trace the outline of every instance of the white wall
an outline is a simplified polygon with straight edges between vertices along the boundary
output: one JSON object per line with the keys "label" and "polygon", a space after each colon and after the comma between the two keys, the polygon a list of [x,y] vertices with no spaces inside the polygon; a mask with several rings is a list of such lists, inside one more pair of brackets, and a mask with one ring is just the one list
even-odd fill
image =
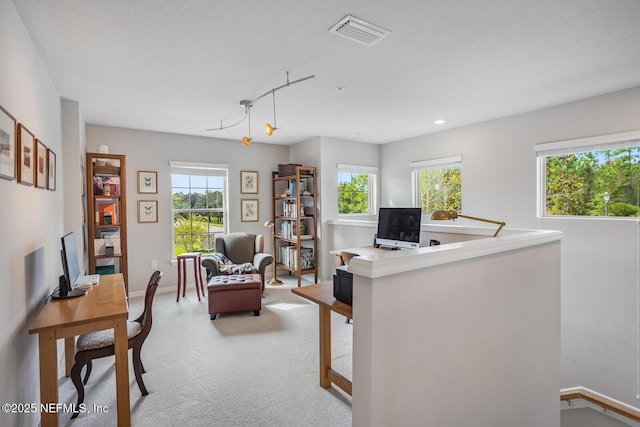
{"label": "white wall", "polygon": [[[638,377],[638,289],[639,223],[632,219],[622,220],[598,218],[582,219],[536,219],[536,159],[532,146],[538,143],[615,133],[640,129],[640,87],[524,114],[388,144],[381,146],[382,190],[382,203],[391,206],[411,203],[409,162],[458,155],[463,157],[462,172],[463,212],[472,215],[506,221],[508,227],[555,229],[563,231],[562,254],[562,387],[584,386],[634,406],[640,406],[637,396],[640,385]],[[473,225],[481,224],[460,219],[457,223]]]}
{"label": "white wall", "polygon": [[64,170],[64,200],[65,212],[63,226],[63,234],[73,231],[76,237],[76,248],[78,248],[79,264],[85,274],[88,268],[87,252],[84,242],[84,235],[86,231],[86,220],[87,216],[86,207],[86,177],[83,173],[86,161],[85,124],[82,117],[79,102],[65,99],[62,102],[62,133],[63,149],[65,154],[62,166]]}
{"label": "white wall", "polygon": [[561,427],[626,427],[631,425],[618,420],[609,415],[609,413],[605,414],[602,413],[590,408],[579,408],[581,409],[561,410]]}
{"label": "white wall", "polygon": [[[123,154],[127,156],[127,216],[129,283],[129,292],[143,291],[151,273],[151,260],[157,260],[159,269],[165,273],[159,287],[175,289],[177,282],[177,266],[169,262],[174,258],[172,251],[171,184],[169,161],[185,161],[229,164],[229,232],[242,231],[270,236],[270,229],[263,226],[266,220],[271,219],[272,199],[271,171],[276,170],[278,163],[286,163],[289,156],[289,150],[287,146],[254,143],[249,148],[236,141],[92,125],[88,125],[86,130],[87,148],[88,152],[96,152],[98,144],[107,144],[111,154]],[[159,200],[158,223],[141,223],[137,222],[137,200]],[[139,170],[158,171],[158,194],[137,194],[137,174]],[[259,171],[259,195],[250,195],[240,193],[240,170]],[[240,222],[240,199],[259,199],[259,220],[255,222]],[[271,254],[271,239],[265,238],[265,249]],[[194,276],[188,273],[187,280],[191,284]],[[189,287],[190,293],[194,296],[193,287]]]}
{"label": "white wall", "polygon": [[[0,402],[39,403],[39,381],[37,336],[28,335],[28,327],[40,310],[45,298],[57,285],[57,278],[62,272],[59,253],[64,211],[63,196],[64,188],[63,171],[64,157],[61,140],[61,115],[60,98],[11,0],[0,0],[0,104],[57,154],[57,191],[51,191],[25,186],[13,181],[0,179],[0,290],[0,325]],[[37,425],[39,416],[26,414],[17,415],[0,413],[0,426]]]}
{"label": "white wall", "polygon": [[[319,187],[318,204],[320,212],[318,220],[318,232],[319,240],[317,261],[319,268],[319,280],[330,280],[335,269],[335,261],[328,251],[341,247],[334,240],[334,233],[329,232],[329,223],[338,218],[337,187],[337,164],[350,164],[379,167],[379,147],[375,145],[326,137],[318,137],[291,147],[292,162],[318,167]],[[375,219],[375,215],[359,215],[348,217],[352,219]],[[379,197],[379,183],[376,197]]]}

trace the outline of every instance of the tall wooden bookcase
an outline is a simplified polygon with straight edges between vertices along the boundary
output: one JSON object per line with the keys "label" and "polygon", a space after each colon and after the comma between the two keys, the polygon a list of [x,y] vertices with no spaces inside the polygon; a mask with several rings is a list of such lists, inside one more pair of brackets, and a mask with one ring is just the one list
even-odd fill
{"label": "tall wooden bookcase", "polygon": [[86,158],[87,184],[87,235],[89,274],[104,274],[123,273],[126,291],[128,296],[127,230],[126,201],[126,157],[121,155],[94,153],[87,153]]}
{"label": "tall wooden bookcase", "polygon": [[272,192],[273,196],[272,209],[274,227],[273,242],[275,266],[297,275],[298,287],[301,287],[301,275],[314,274],[314,283],[318,282],[318,273],[316,261],[317,255],[317,182],[316,167],[296,166],[290,175],[279,176],[278,172],[272,172]]}

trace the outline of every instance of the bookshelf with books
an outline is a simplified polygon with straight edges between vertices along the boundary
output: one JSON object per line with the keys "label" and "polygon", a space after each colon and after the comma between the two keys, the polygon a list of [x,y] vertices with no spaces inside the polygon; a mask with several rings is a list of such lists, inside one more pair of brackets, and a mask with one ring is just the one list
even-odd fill
{"label": "bookshelf with books", "polygon": [[302,275],[314,275],[314,284],[318,279],[318,272],[315,260],[317,249],[317,193],[316,168],[298,165],[280,165],[279,170],[272,173],[272,187],[273,197],[272,208],[274,228],[273,243],[276,267],[297,275],[298,286],[301,286]]}
{"label": "bookshelf with books", "polygon": [[126,196],[126,157],[122,155],[95,153],[87,153],[86,157],[87,183],[87,243],[89,274],[104,274],[123,273],[125,285],[128,295],[127,241]]}

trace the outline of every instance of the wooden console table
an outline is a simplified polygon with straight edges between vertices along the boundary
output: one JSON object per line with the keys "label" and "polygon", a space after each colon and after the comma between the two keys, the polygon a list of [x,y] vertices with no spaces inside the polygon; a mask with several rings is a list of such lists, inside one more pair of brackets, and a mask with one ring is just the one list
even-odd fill
{"label": "wooden console table", "polygon": [[292,289],[293,293],[313,302],[318,304],[319,308],[319,334],[320,386],[326,389],[330,387],[332,383],[340,388],[350,395],[352,395],[352,382],[331,368],[331,310],[349,318],[353,318],[352,310],[352,306],[336,300],[333,295],[333,285],[330,283],[321,283]]}
{"label": "wooden console table", "polygon": [[[48,302],[29,328],[29,334],[39,334],[40,388],[41,404],[50,404],[54,409],[58,399],[57,339],[65,338],[65,359],[66,375],[69,376],[75,353],[75,336],[99,330],[114,329],[118,426],[130,426],[130,405],[128,363],[128,351],[127,328],[128,306],[124,283],[123,274],[101,275],[100,284],[88,289],[87,295],[75,298],[52,301]],[[49,412],[41,412],[41,424],[43,426],[58,426],[58,413],[54,410]]]}

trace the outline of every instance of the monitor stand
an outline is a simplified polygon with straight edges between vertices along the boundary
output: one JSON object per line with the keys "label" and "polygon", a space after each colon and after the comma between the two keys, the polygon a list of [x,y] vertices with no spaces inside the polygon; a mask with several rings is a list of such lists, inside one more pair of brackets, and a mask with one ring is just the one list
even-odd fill
{"label": "monitor stand", "polygon": [[75,289],[65,294],[67,295],[60,295],[59,291],[57,291],[53,293],[51,298],[54,300],[73,298],[83,296],[87,294],[87,290]]}

